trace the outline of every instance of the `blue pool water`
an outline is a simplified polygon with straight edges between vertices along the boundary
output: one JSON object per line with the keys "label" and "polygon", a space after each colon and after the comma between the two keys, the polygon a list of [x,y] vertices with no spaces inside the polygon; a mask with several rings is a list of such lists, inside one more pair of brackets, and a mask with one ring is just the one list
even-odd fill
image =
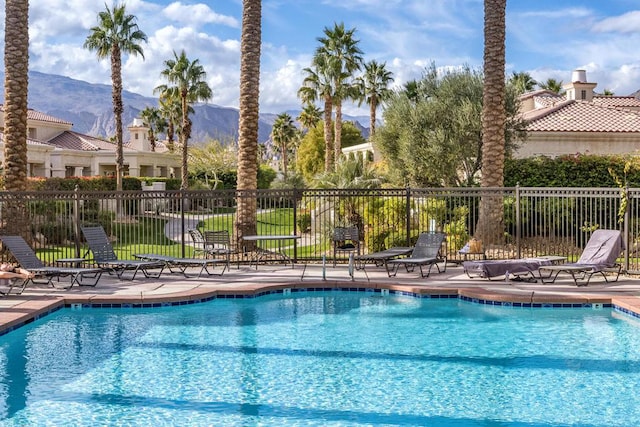
{"label": "blue pool water", "polygon": [[189,306],[148,309],[64,309],[0,338],[0,425],[19,426],[177,425],[192,426],[361,426],[382,425],[515,427],[568,426],[640,426],[640,329],[636,320],[608,309],[531,309],[485,306],[457,300],[422,299],[366,293],[330,292],[283,297],[267,296],[249,300],[218,300]]}

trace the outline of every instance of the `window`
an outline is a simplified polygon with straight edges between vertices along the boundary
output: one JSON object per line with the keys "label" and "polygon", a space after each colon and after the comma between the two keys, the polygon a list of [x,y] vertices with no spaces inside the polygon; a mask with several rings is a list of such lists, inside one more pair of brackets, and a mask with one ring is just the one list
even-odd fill
{"label": "window", "polygon": [[37,139],[37,132],[36,128],[32,127],[29,127],[28,130],[28,137],[31,139]]}
{"label": "window", "polygon": [[586,100],[587,96],[587,91],[585,90],[581,90],[581,98],[582,100]]}
{"label": "window", "polygon": [[137,139],[135,140],[139,139],[139,134],[137,133],[134,134],[134,139]]}

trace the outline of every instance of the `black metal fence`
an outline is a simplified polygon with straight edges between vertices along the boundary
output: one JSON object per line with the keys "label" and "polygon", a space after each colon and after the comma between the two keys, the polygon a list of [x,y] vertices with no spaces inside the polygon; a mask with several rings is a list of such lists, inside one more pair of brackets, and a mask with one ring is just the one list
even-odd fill
{"label": "black metal fence", "polygon": [[[640,238],[640,189],[596,188],[514,188],[455,188],[347,190],[330,189],[288,190],[259,190],[243,197],[255,197],[257,202],[256,234],[297,235],[301,237],[284,250],[297,261],[312,261],[332,256],[331,230],[339,225],[357,225],[363,251],[371,252],[394,246],[409,246],[422,231],[442,231],[446,233],[448,258],[455,261],[471,255],[458,253],[474,234],[478,225],[481,197],[498,197],[502,201],[504,234],[500,241],[484,245],[483,252],[490,258],[512,258],[549,254],[577,258],[593,230],[599,228],[623,230],[628,249],[624,257],[624,268],[630,272],[640,271],[635,242]],[[135,253],[155,253],[191,256],[194,249],[187,229],[229,230],[234,237],[237,193],[233,190],[212,191],[69,192],[49,193],[0,193],[2,220],[0,232],[6,235],[11,218],[7,216],[5,207],[18,203],[25,205],[24,214],[29,218],[30,230],[22,230],[43,261],[54,264],[55,259],[84,256],[86,251],[80,231],[80,225],[101,224],[112,238],[119,256],[132,259]],[[236,242],[237,261],[247,260],[243,242]]]}

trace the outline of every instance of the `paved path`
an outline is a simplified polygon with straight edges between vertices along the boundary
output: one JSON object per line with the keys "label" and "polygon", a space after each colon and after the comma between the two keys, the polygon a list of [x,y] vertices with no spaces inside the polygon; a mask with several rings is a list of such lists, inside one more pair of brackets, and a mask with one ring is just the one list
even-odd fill
{"label": "paved path", "polygon": [[191,243],[191,238],[187,231],[190,229],[197,228],[197,226],[202,219],[184,218],[185,224],[184,228],[185,232],[183,237],[182,232],[182,218],[169,218],[165,225],[165,229],[164,231],[167,238],[175,242],[182,243],[184,237],[184,242]]}

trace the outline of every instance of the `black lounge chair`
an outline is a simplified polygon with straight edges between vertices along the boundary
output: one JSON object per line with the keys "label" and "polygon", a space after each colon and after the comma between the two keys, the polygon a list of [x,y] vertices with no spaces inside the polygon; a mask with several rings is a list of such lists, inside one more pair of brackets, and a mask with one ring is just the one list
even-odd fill
{"label": "black lounge chair", "polygon": [[[102,274],[102,269],[98,268],[71,268],[50,266],[46,266],[37,256],[33,250],[21,236],[0,236],[2,243],[11,253],[21,267],[35,274],[35,278],[29,278],[22,281],[20,292],[18,294],[22,293],[29,283],[43,283],[55,287],[53,283],[53,278],[70,277],[70,284],[66,289],[70,288],[75,284],[82,286],[96,286]],[[5,293],[10,293],[12,289],[21,280],[13,280],[8,291]],[[45,282],[35,282],[36,278],[44,278]]]}
{"label": "black lounge chair", "polygon": [[[560,273],[566,273],[571,276],[576,286],[587,286],[594,274],[601,274],[606,282],[615,282],[618,280],[622,267],[616,260],[625,248],[620,231],[616,230],[599,229],[594,231],[586,245],[579,259],[574,263],[568,263],[559,265],[541,266],[539,270],[544,283],[554,283]],[[615,277],[611,281],[606,273],[609,273]]]}
{"label": "black lounge chair", "polygon": [[356,263],[356,268],[363,270],[365,269],[367,263],[372,263],[378,266],[382,266],[387,267],[387,262],[392,259],[411,254],[413,247],[392,247],[381,251],[355,256],[354,259]]}
{"label": "black lounge chair", "polygon": [[[434,264],[439,272],[446,272],[446,255],[442,255],[442,246],[445,240],[445,234],[438,232],[422,232],[419,236],[411,255],[405,258],[400,258],[392,259],[387,261],[387,270],[389,277],[395,276],[398,270],[401,265],[405,266],[406,270],[410,273],[416,267],[420,268],[421,277],[428,277]],[[443,270],[438,266],[439,262],[443,264]],[[425,275],[423,267],[429,267]]]}
{"label": "black lounge chair", "polygon": [[[200,270],[195,277],[201,277],[205,271],[209,276],[214,275],[222,276],[227,268],[228,264],[227,260],[223,259],[209,258],[184,258],[165,255],[153,254],[135,254],[134,256],[143,260],[164,262],[167,269],[173,273],[178,272],[182,274],[186,277],[190,277],[185,270],[189,267],[200,267]],[[208,269],[223,262],[225,265],[220,273],[216,273]]]}
{"label": "black lounge chair", "polygon": [[[132,276],[127,278],[132,281],[136,276],[138,272],[142,272],[146,278],[159,278],[166,265],[165,261],[151,260],[119,260],[103,227],[101,226],[80,227],[89,248],[93,255],[94,262],[101,268],[111,274],[115,274],[120,279],[127,279],[124,274],[127,271],[132,271]],[[160,270],[151,274],[150,270]]]}

